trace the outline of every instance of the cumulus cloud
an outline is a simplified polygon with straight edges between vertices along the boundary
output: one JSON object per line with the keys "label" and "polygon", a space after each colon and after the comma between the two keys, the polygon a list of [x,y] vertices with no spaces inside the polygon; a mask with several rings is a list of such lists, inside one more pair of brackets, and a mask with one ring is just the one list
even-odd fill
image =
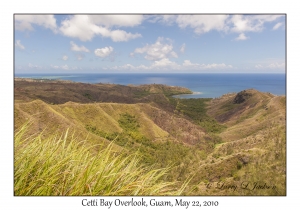
{"label": "cumulus cloud", "polygon": [[263,30],[265,22],[271,22],[275,21],[283,16],[281,15],[223,15],[180,15],[176,18],[176,22],[180,28],[184,28],[188,27],[193,28],[196,34],[200,34],[208,32],[212,30],[227,32],[241,33],[249,31],[254,32],[258,32]]}
{"label": "cumulus cloud", "polygon": [[96,56],[101,57],[103,58],[108,56],[113,52],[113,48],[110,46],[108,47],[101,48],[95,49],[95,50],[94,52]]}
{"label": "cumulus cloud", "polygon": [[16,47],[19,49],[24,50],[25,49],[24,45],[22,45],[20,40],[16,40],[15,44],[15,48]]}
{"label": "cumulus cloud", "polygon": [[222,31],[227,30],[226,20],[228,17],[228,15],[179,15],[176,20],[176,22],[180,28],[184,28],[189,27],[193,29],[196,34],[202,34],[208,32],[212,30]]}
{"label": "cumulus cloud", "polygon": [[15,29],[18,30],[23,31],[27,30],[31,31],[34,30],[33,26],[31,25],[38,25],[51,30],[56,33],[57,31],[56,19],[55,19],[54,15],[16,15],[14,16],[15,20]]}
{"label": "cumulus cloud", "polygon": [[96,33],[98,33],[99,29],[96,25],[92,24],[89,19],[88,16],[84,15],[76,15],[68,19],[67,19],[61,22],[61,26],[59,29],[62,34],[66,36],[77,38],[78,38],[83,41],[91,40],[95,34]]}
{"label": "cumulus cloud", "polygon": [[239,41],[240,40],[246,40],[250,38],[244,35],[246,34],[242,33],[236,38],[234,39]]}
{"label": "cumulus cloud", "polygon": [[[173,47],[172,44],[169,39],[164,39],[163,37],[159,37],[155,43],[151,45],[147,44],[144,47],[140,48],[136,48],[133,53],[129,54],[132,56],[135,54],[146,54],[144,57],[145,59],[150,60],[160,60],[165,58],[172,57],[176,58],[179,56],[173,51]],[[170,43],[165,43],[165,40],[169,42]]]}
{"label": "cumulus cloud", "polygon": [[80,47],[77,45],[72,41],[70,42],[71,46],[71,50],[73,51],[77,51],[88,52],[90,51],[85,47],[83,45]]}
{"label": "cumulus cloud", "polygon": [[183,66],[189,66],[196,65],[200,65],[198,64],[192,64],[190,60],[184,60]]}
{"label": "cumulus cloud", "polygon": [[252,32],[258,32],[263,30],[264,28],[264,24],[267,22],[273,22],[283,16],[280,15],[233,15],[230,20],[229,23],[233,25],[230,30],[233,32],[240,33],[249,31]]}
{"label": "cumulus cloud", "polygon": [[65,55],[61,58],[65,61],[68,60],[68,56]]}
{"label": "cumulus cloud", "polygon": [[186,52],[185,51],[186,46],[185,43],[181,46],[180,51],[182,53]]}
{"label": "cumulus cloud", "polygon": [[273,28],[273,30],[276,30],[280,28],[283,24],[284,23],[280,22],[276,24],[275,24]]}
{"label": "cumulus cloud", "polygon": [[188,27],[193,29],[196,34],[202,34],[208,32],[212,30],[224,31],[228,30],[227,22],[226,22],[229,16],[230,15],[160,15],[162,16],[157,16],[149,20],[149,22],[159,22],[166,25],[173,25],[174,23],[178,25],[178,27],[183,29],[188,28]]}
{"label": "cumulus cloud", "polygon": [[[75,15],[61,22],[61,26],[59,29],[63,35],[80,39],[82,41],[87,41],[92,40],[94,36],[99,35],[104,37],[111,38],[115,42],[128,41],[136,38],[141,37],[141,34],[135,33],[136,34],[129,33],[123,30],[113,30],[109,27],[116,26],[134,26],[140,24],[141,20],[140,16],[135,17],[131,16],[127,17],[128,16],[108,15],[104,16],[100,15],[99,16],[93,15]],[[128,23],[132,20],[132,23]]]}
{"label": "cumulus cloud", "polygon": [[128,33],[122,30],[112,30],[114,31],[110,31],[106,36],[106,34],[104,35],[103,33],[103,36],[109,37],[115,42],[121,42],[125,41],[124,42],[129,40],[141,37],[141,34],[134,34]]}
{"label": "cumulus cloud", "polygon": [[[259,32],[263,30],[265,23],[270,22],[274,22],[284,16],[282,15],[159,15],[152,17],[148,17],[148,21],[153,23],[158,22],[167,25],[177,24],[179,28],[186,29],[184,28],[189,28],[193,29],[195,33],[199,35],[209,32],[213,30],[219,31],[227,33],[237,33],[241,34],[247,32]],[[272,28],[275,30],[279,28],[282,24],[278,23]],[[240,38],[246,38],[245,34]],[[238,39],[241,40],[246,40],[244,39]]]}
{"label": "cumulus cloud", "polygon": [[174,67],[178,68],[180,66],[176,63],[171,61],[167,58],[163,58],[163,59],[156,61],[154,61],[154,63],[152,65],[153,68],[158,67],[169,67],[174,68]]}

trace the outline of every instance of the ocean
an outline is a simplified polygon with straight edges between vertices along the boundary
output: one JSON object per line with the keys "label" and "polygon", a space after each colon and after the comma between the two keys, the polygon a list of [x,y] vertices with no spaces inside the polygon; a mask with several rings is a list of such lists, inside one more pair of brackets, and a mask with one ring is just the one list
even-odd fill
{"label": "ocean", "polygon": [[240,91],[253,88],[262,92],[269,92],[275,95],[286,95],[286,74],[130,74],[126,74],[121,74],[45,74],[15,74],[15,77],[43,79],[51,79],[70,80],[75,82],[92,83],[105,83],[126,85],[131,84],[135,85],[146,84],[164,84],[172,86],[179,86],[188,88],[193,91],[193,94],[180,95],[174,97],[187,98],[215,98],[227,93],[240,92]]}

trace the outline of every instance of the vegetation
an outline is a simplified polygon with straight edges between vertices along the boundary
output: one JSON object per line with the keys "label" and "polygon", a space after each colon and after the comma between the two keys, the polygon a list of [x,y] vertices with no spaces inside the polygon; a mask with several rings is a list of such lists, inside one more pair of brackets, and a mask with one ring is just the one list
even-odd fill
{"label": "vegetation", "polygon": [[194,121],[197,124],[204,128],[207,132],[214,133],[219,133],[224,130],[226,126],[220,124],[213,118],[207,115],[207,103],[212,99],[204,98],[199,98],[195,99],[193,98],[191,99],[177,99],[176,98],[177,102],[176,110],[180,113],[188,117]]}
{"label": "vegetation", "polygon": [[26,131],[26,125],[19,130],[15,134],[14,191],[15,195],[181,195],[187,183],[178,188],[175,182],[167,182],[162,179],[169,171],[169,168],[154,169],[151,167],[145,167],[139,164],[140,160],[138,155],[134,154],[127,156],[113,152],[111,145],[105,148],[100,149],[98,153],[94,154],[84,141],[78,141],[66,132],[64,136],[42,139],[41,134],[27,138],[23,138]]}
{"label": "vegetation", "polygon": [[94,126],[86,125],[86,129],[95,134],[105,138],[112,141],[120,146],[125,147],[130,154],[137,152],[139,155],[141,162],[142,163],[149,166],[153,166],[157,168],[165,167],[174,166],[170,171],[167,177],[168,180],[174,180],[174,177],[188,178],[191,173],[188,169],[184,172],[178,170],[178,167],[188,163],[193,159],[198,156],[203,156],[203,152],[198,150],[194,148],[189,147],[179,142],[161,141],[153,141],[145,137],[139,130],[140,126],[135,116],[126,113],[120,115],[120,117],[118,121],[121,128],[123,128],[123,132],[119,133],[115,132],[109,134],[99,130]]}
{"label": "vegetation", "polygon": [[[172,97],[173,94],[187,93],[188,89],[161,85],[121,86],[122,85],[72,83],[48,81],[20,81],[15,84],[14,124],[15,128],[15,195],[195,195],[286,195],[286,98],[252,90],[247,90],[237,94],[227,94],[217,99],[180,99]],[[244,190],[240,186],[247,181],[252,187],[257,183],[271,185],[271,189]],[[219,183],[238,185],[237,190],[212,188],[207,188],[208,183],[217,187]],[[53,136],[54,133],[64,133],[67,129],[71,132],[76,131],[75,135]],[[22,125],[29,119],[33,124],[25,129]]]}
{"label": "vegetation", "polygon": [[93,100],[91,95],[88,93],[85,93],[82,95],[90,100]]}

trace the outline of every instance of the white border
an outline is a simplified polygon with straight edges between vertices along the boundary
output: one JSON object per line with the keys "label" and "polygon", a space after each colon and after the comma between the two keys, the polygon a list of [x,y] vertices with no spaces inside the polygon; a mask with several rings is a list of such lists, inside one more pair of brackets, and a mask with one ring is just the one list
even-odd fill
{"label": "white border", "polygon": [[[298,102],[300,97],[298,85],[299,84],[298,69],[300,55],[299,50],[299,15],[297,10],[298,6],[295,1],[263,1],[259,0],[245,1],[236,0],[232,1],[198,1],[194,0],[190,1],[165,1],[164,3],[160,0],[144,1],[115,1],[111,0],[107,1],[63,1],[59,0],[45,1],[35,1],[31,0],[23,1],[18,0],[7,2],[1,6],[1,40],[0,38],[2,80],[0,84],[1,96],[1,130],[0,163],[1,167],[0,171],[0,209],[20,209],[24,210],[29,209],[33,210],[36,209],[88,209],[81,205],[82,197],[14,197],[13,194],[13,13],[112,13],[220,13],[287,13],[287,100],[288,104],[287,111],[287,152],[288,156],[287,179],[287,196],[281,197],[184,197],[184,199],[193,200],[216,200],[220,203],[218,208],[223,209],[261,209],[265,208],[270,209],[282,209],[286,207],[291,207],[291,209],[297,209],[297,205],[299,185],[297,178],[299,175],[299,133],[296,132],[299,126],[299,109]],[[106,209],[104,208],[96,207],[93,209]],[[153,197],[146,197],[147,200]],[[162,196],[157,199],[164,199]]]}

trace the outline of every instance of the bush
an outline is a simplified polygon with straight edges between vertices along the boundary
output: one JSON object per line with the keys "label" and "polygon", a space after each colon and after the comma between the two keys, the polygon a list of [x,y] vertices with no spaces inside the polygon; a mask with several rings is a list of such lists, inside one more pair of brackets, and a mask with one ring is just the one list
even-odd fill
{"label": "bush", "polygon": [[237,164],[237,169],[240,170],[242,168],[243,164],[242,163],[238,161]]}

